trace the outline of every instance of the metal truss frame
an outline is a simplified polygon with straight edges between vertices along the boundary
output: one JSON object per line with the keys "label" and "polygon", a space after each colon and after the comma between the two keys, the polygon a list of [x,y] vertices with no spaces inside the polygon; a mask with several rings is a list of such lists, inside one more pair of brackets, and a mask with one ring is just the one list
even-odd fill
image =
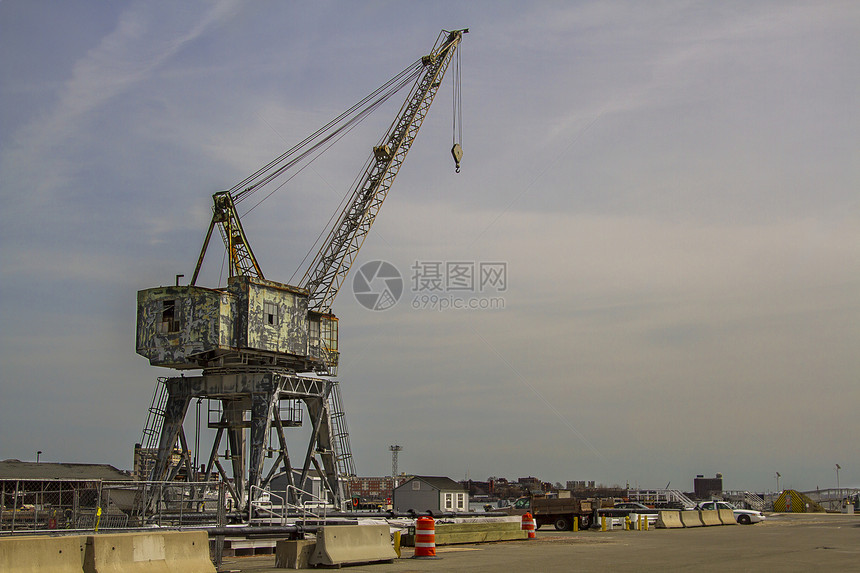
{"label": "metal truss frame", "polygon": [[[202,398],[220,400],[224,409],[202,478],[205,483],[216,472],[220,475],[240,509],[244,511],[250,507],[252,488],[266,488],[280,466],[284,471],[290,486],[295,486],[293,476],[298,469],[291,460],[284,431],[285,423],[281,420],[277,405],[281,399],[302,400],[306,405],[312,427],[311,434],[300,470],[299,484],[303,484],[313,468],[323,479],[323,484],[336,507],[342,507],[344,500],[344,486],[339,478],[337,453],[335,448],[332,415],[329,406],[329,398],[337,381],[300,376],[287,371],[248,371],[168,378],[165,383],[168,394],[156,461],[150,480],[169,480],[170,460],[178,439],[187,453],[183,424],[192,398]],[[229,479],[217,453],[226,434],[233,479]],[[277,457],[270,471],[264,476],[264,458],[267,451],[277,452]],[[269,436],[273,427],[278,440],[278,447],[269,447]]]}

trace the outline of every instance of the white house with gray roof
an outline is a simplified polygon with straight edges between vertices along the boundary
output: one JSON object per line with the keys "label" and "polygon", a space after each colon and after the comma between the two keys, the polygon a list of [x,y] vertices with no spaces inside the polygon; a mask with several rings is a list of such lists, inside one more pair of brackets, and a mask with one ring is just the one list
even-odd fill
{"label": "white house with gray roof", "polygon": [[467,512],[469,507],[468,491],[460,484],[447,477],[425,476],[414,476],[393,490],[393,511],[398,512],[407,512],[411,510],[417,513],[431,512]]}

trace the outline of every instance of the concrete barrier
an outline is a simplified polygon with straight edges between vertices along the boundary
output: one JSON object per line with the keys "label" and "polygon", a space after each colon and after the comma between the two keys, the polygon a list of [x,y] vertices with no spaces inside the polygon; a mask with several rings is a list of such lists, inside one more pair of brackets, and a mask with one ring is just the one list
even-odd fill
{"label": "concrete barrier", "polygon": [[87,538],[83,536],[33,536],[31,537],[6,537],[0,538],[0,570],[4,573],[82,573]]}
{"label": "concrete barrier", "polygon": [[[528,531],[522,530],[520,522],[502,521],[489,523],[473,523],[435,524],[435,542],[437,546],[444,545],[478,543],[528,539]],[[414,546],[414,536],[410,534],[402,536],[401,542],[403,546]]]}
{"label": "concrete barrier", "polygon": [[676,510],[661,510],[658,515],[656,526],[658,528],[683,528],[684,525],[680,517],[680,511]]}
{"label": "concrete barrier", "polygon": [[701,522],[706,526],[718,526],[722,524],[718,510],[701,510],[699,511]]}
{"label": "concrete barrier", "polygon": [[203,531],[180,532],[175,531],[88,535],[83,573],[215,573],[215,568],[209,557],[208,534]]}
{"label": "concrete barrier", "polygon": [[343,564],[385,561],[392,562],[397,556],[392,545],[390,533],[388,525],[346,525],[342,526],[325,526],[318,529],[316,545],[309,561],[310,565],[339,566]]}
{"label": "concrete barrier", "polygon": [[723,525],[738,525],[737,521],[732,510],[730,509],[718,509],[720,520]]}
{"label": "concrete barrier", "polygon": [[687,510],[683,511],[679,511],[680,518],[685,528],[694,527],[699,527],[703,526],[703,524],[698,511],[694,510]]}
{"label": "concrete barrier", "polygon": [[316,540],[278,540],[276,546],[275,557],[276,555],[275,568],[296,569],[304,569],[309,568],[309,564],[310,558],[315,549]]}

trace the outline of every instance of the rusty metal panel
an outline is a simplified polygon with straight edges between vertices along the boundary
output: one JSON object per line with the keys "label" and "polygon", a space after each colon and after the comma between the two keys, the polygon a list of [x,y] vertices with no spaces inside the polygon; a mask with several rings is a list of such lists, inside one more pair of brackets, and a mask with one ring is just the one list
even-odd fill
{"label": "rusty metal panel", "polygon": [[199,367],[193,356],[221,349],[220,317],[222,292],[195,286],[178,286],[174,287],[161,287],[138,291],[137,339],[137,353],[149,358],[151,365],[170,367],[179,369]]}
{"label": "rusty metal panel", "polygon": [[308,311],[308,294],[306,290],[253,277],[230,277],[227,288],[211,289],[195,286],[161,287],[138,291],[137,352],[149,359],[152,365],[179,369],[216,368],[239,364],[274,364],[300,372],[315,371],[336,375],[338,323],[334,315],[321,315]]}
{"label": "rusty metal panel", "polygon": [[308,334],[307,313],[308,299],[306,291],[283,284],[250,277],[234,277],[230,282],[230,290],[235,294],[239,310],[237,314],[237,340],[239,347],[258,351],[292,355],[304,357],[308,352]]}
{"label": "rusty metal panel", "polygon": [[237,298],[233,292],[227,291],[221,292],[219,318],[220,322],[218,331],[219,337],[218,345],[222,348],[234,348],[238,347],[238,343],[236,333],[236,318],[239,306]]}

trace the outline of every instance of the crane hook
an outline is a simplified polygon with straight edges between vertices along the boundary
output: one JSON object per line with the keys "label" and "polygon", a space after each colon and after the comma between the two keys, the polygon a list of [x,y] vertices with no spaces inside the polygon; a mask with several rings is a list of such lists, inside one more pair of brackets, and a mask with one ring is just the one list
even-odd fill
{"label": "crane hook", "polygon": [[463,152],[462,148],[459,143],[455,143],[451,150],[452,155],[455,161],[455,172],[458,173],[460,172],[460,162],[463,156]]}

